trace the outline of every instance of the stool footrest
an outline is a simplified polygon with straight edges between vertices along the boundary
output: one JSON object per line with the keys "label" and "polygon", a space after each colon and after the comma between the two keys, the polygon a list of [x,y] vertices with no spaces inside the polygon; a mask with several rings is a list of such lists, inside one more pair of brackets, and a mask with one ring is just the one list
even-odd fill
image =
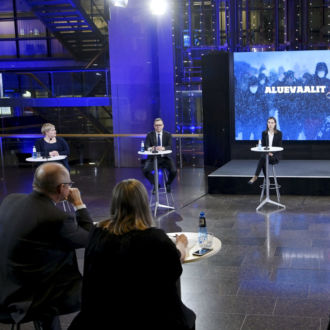
{"label": "stool footrest", "polygon": [[[277,185],[273,183],[271,184],[269,184],[269,189],[274,189],[281,188],[281,185],[277,184]],[[261,184],[259,187],[263,189],[264,188],[266,188],[266,184]]]}

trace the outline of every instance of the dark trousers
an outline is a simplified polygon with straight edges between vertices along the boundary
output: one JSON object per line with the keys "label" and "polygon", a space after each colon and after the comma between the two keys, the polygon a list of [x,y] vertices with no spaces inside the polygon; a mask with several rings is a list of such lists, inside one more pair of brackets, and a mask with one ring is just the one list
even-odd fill
{"label": "dark trousers", "polygon": [[[263,154],[262,155],[258,162],[257,168],[255,173],[255,177],[256,175],[258,177],[262,169],[263,171],[264,176],[266,176],[266,156],[267,155]],[[276,157],[272,156],[269,156],[269,164],[273,165],[279,163],[279,161]]]}
{"label": "dark trousers", "polygon": [[38,321],[38,324],[41,329],[42,330],[62,330],[60,322],[59,316],[55,316],[47,319],[45,319]]}
{"label": "dark trousers", "polygon": [[63,280],[62,283],[56,283],[49,288],[50,289],[43,288],[38,292],[35,293],[35,300],[30,307],[23,321],[28,320],[33,320],[37,321],[42,330],[61,330],[59,315],[72,313],[80,310],[81,304],[81,289],[82,283],[80,278],[75,280],[69,279],[67,281]]}
{"label": "dark trousers", "polygon": [[[173,160],[171,158],[165,157],[157,157],[158,164],[158,168],[162,168],[167,170],[168,172],[168,180],[166,184],[170,185],[176,176],[177,172],[176,167]],[[143,172],[144,176],[148,179],[151,184],[154,185],[154,175],[151,173],[154,169],[154,162],[153,158],[148,158],[145,163],[143,168]]]}

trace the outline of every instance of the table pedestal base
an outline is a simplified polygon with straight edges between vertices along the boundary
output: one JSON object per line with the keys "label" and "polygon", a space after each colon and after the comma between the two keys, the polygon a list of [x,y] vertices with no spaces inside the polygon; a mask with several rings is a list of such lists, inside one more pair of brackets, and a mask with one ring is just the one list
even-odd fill
{"label": "table pedestal base", "polygon": [[150,206],[153,207],[154,207],[154,216],[156,217],[158,207],[159,208],[165,208],[174,210],[175,208],[172,206],[165,205],[158,202],[154,202],[156,203]]}
{"label": "table pedestal base", "polygon": [[261,208],[267,203],[268,203],[281,207],[285,209],[287,207],[284,205],[279,203],[272,200],[268,197],[266,197],[259,205],[256,209],[256,211],[257,211]]}

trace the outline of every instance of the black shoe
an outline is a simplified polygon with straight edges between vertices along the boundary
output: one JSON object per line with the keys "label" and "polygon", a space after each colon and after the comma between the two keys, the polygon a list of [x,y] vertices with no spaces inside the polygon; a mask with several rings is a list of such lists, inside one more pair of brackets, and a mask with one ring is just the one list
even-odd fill
{"label": "black shoe", "polygon": [[171,192],[171,188],[170,184],[166,184],[166,192],[169,193]]}

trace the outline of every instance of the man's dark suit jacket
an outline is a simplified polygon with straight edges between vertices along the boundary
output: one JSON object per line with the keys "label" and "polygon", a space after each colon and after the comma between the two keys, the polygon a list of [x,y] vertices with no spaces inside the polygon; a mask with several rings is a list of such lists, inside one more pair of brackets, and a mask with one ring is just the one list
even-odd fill
{"label": "man's dark suit jacket", "polygon": [[[0,307],[7,310],[15,322],[19,322],[32,313],[46,306],[56,314],[61,314],[79,309],[76,302],[80,303],[81,275],[78,268],[75,249],[85,247],[88,240],[89,231],[93,226],[92,221],[86,208],[76,211],[76,220],[73,214],[69,214],[56,207],[54,203],[45,195],[35,191],[29,194],[11,194],[4,199],[0,207]],[[56,306],[56,302],[61,302],[61,306]],[[74,302],[75,306],[70,306],[70,302]]]}
{"label": "man's dark suit jacket", "polygon": [[[278,130],[277,131],[274,135],[272,145],[274,147],[282,147],[282,132]],[[268,131],[266,130],[262,132],[262,146],[268,146],[269,142],[268,141]],[[273,158],[278,162],[281,156],[281,152],[275,152],[277,153],[273,153]]]}
{"label": "man's dark suit jacket", "polygon": [[[147,151],[149,147],[157,146],[157,139],[156,132],[154,131],[152,131],[147,134],[145,142],[145,148]],[[166,150],[172,150],[172,136],[170,132],[164,131],[163,130],[162,141],[162,145],[165,149]],[[163,155],[163,157],[167,157],[167,155]],[[151,156],[150,156],[151,158],[153,157]]]}

